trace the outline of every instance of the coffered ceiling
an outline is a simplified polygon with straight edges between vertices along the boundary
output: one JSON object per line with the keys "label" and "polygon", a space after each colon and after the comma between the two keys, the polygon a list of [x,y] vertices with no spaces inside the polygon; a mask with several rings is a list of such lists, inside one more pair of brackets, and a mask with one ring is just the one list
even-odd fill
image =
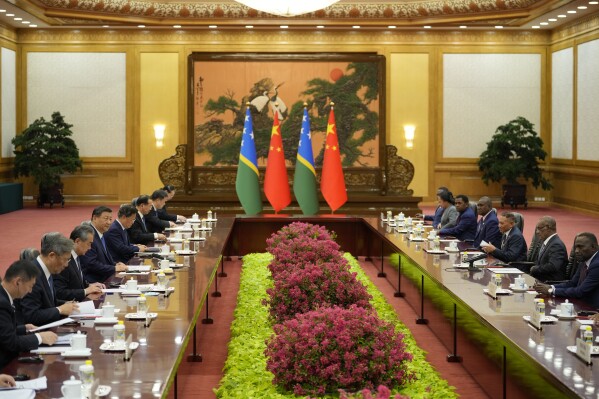
{"label": "coffered ceiling", "polygon": [[599,13],[599,1],[587,0],[416,0],[380,1],[342,0],[332,6],[304,15],[286,18],[254,10],[231,0],[10,0],[0,0],[0,24],[21,28],[73,27],[90,28],[94,27],[129,28],[138,26],[148,29],[250,29],[301,29],[460,29],[551,29],[588,15]]}

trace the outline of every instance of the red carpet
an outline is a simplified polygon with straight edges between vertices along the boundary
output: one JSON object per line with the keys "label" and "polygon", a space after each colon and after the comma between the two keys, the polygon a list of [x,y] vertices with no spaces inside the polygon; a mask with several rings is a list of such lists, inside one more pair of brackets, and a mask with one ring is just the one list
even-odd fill
{"label": "red carpet", "polygon": [[[210,316],[215,320],[213,325],[198,324],[198,351],[203,357],[203,363],[189,363],[185,360],[180,367],[178,379],[179,398],[214,398],[213,388],[217,386],[222,374],[222,370],[227,354],[227,345],[230,335],[229,327],[233,317],[239,283],[240,261],[226,262],[227,278],[219,278],[219,288],[223,297],[210,297]],[[91,217],[92,206],[75,207],[68,206],[64,208],[42,209],[28,208],[0,216],[0,226],[4,234],[0,243],[0,275],[17,258],[21,249],[27,247],[38,247],[42,234],[52,231],[58,231],[68,235],[74,226]],[[394,298],[392,289],[385,280],[376,278],[376,270],[368,264],[364,264],[365,270],[385,295],[417,339],[418,344],[429,353],[427,358],[450,384],[456,386],[458,393],[467,398],[486,398],[485,394],[459,363],[447,363],[445,357],[447,352],[428,327],[413,323],[417,316],[404,300]],[[559,233],[567,247],[571,247],[575,234],[581,231],[599,232],[599,218],[558,208],[533,208],[526,210],[518,209],[525,217],[524,236],[529,240],[533,233],[536,222],[540,216],[550,215],[556,218]],[[429,213],[433,212],[434,207],[425,207],[425,212]],[[169,397],[175,397],[171,391]],[[187,352],[192,351],[189,346]]]}

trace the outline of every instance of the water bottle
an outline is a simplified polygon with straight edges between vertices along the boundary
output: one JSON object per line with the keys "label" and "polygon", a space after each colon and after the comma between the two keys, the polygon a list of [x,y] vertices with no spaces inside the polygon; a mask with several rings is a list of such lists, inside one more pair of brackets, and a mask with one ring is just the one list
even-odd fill
{"label": "water bottle", "polygon": [[495,274],[495,277],[494,277],[496,289],[497,291],[501,290],[502,280],[502,275],[500,274]]}
{"label": "water bottle", "polygon": [[545,306],[544,299],[540,299],[537,303],[537,311],[539,314],[540,320],[543,320],[545,317]]}
{"label": "water bottle", "polygon": [[143,317],[145,317],[146,313],[147,313],[148,307],[146,298],[144,294],[142,294],[138,297],[137,302],[137,315]]}
{"label": "water bottle", "polygon": [[117,325],[114,326],[113,341],[116,345],[124,345],[125,339],[125,328],[124,323],[122,320],[118,321]]}
{"label": "water bottle", "polygon": [[212,220],[212,211],[210,210],[208,210],[207,214],[207,218],[208,220]]}
{"label": "water bottle", "polygon": [[435,238],[433,240],[433,250],[435,251],[439,251],[440,249],[440,241],[439,236],[435,236]]}
{"label": "water bottle", "polygon": [[592,327],[587,325],[583,333],[583,340],[586,344],[591,345],[593,344],[593,336]]}
{"label": "water bottle", "polygon": [[83,386],[87,388],[92,387],[94,380],[94,367],[91,360],[86,360],[84,365],[79,366],[79,375]]}

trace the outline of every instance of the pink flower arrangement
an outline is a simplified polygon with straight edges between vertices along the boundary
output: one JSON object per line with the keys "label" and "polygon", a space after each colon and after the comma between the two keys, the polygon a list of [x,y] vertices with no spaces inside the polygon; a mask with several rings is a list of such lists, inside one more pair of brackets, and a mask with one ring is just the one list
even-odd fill
{"label": "pink flower arrangement", "polygon": [[352,304],[349,308],[334,307],[322,308],[302,314],[297,314],[295,318],[274,326],[275,334],[266,343],[267,369],[274,374],[274,383],[279,384],[299,395],[321,395],[334,392],[340,389],[357,390],[364,387],[371,389],[378,385],[397,386],[412,378],[406,368],[406,362],[412,359],[412,355],[406,352],[402,334],[396,332],[392,325],[381,320],[370,310]]}
{"label": "pink flower arrangement", "polygon": [[331,240],[318,240],[311,238],[296,237],[287,241],[283,244],[271,249],[270,253],[275,257],[269,266],[272,276],[275,280],[279,278],[279,273],[302,267],[307,264],[313,264],[334,261],[343,261],[342,255],[339,251],[339,245]]}
{"label": "pink flower arrangement", "polygon": [[267,241],[267,251],[272,253],[272,249],[276,248],[280,245],[284,245],[286,242],[295,238],[300,238],[305,239],[309,238],[326,241],[334,241],[336,235],[328,231],[325,227],[301,222],[294,222],[286,226],[285,226],[271,236]]}
{"label": "pink flower arrangement", "polygon": [[294,317],[300,313],[304,313],[322,307],[338,306],[345,308],[356,305],[369,310],[372,308],[370,301],[371,297],[364,286],[356,279],[356,273],[350,272],[346,259],[342,258],[337,260],[323,263],[311,263],[305,264],[301,267],[291,268],[285,271],[279,271],[275,280],[273,288],[267,289],[268,298],[265,302],[270,306],[269,311],[275,322],[279,323]]}

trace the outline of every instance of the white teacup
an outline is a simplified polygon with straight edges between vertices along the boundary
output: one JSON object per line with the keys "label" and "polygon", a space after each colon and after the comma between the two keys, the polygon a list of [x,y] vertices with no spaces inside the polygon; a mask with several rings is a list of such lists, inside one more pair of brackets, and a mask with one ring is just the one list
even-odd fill
{"label": "white teacup", "polygon": [[524,277],[516,277],[514,280],[514,285],[516,289],[518,289],[523,290],[527,288],[526,282]]}
{"label": "white teacup", "polygon": [[160,247],[161,248],[161,252],[164,253],[168,253],[170,250],[170,248],[168,244],[166,244]]}
{"label": "white teacup", "polygon": [[87,338],[86,334],[82,334],[81,331],[77,331],[77,333],[72,336],[70,340],[70,344],[72,349],[75,350],[82,350],[87,348]]}
{"label": "white teacup", "polygon": [[137,280],[132,278],[132,279],[126,281],[126,289],[129,291],[136,291],[137,289]]}
{"label": "white teacup", "polygon": [[169,267],[170,261],[167,259],[162,259],[164,260],[160,260],[159,264],[160,268],[161,269],[165,269]]}
{"label": "white teacup", "polygon": [[175,233],[175,238],[178,239],[182,239],[182,232],[179,231]]}
{"label": "white teacup", "polygon": [[196,213],[195,213],[192,215],[192,219],[195,220],[199,219],[199,215]]}
{"label": "white teacup", "polygon": [[61,387],[61,391],[63,395],[64,399],[82,399],[82,383],[80,380],[76,380],[73,376],[71,379],[63,381],[63,385]]}
{"label": "white teacup", "polygon": [[165,274],[161,272],[157,274],[157,280],[158,286],[163,287],[167,287],[168,285],[168,280]]}
{"label": "white teacup", "polygon": [[453,250],[457,249],[458,248],[457,244],[459,244],[455,241],[451,241],[449,245],[449,247]]}
{"label": "white teacup", "polygon": [[114,313],[115,307],[109,303],[105,303],[102,307],[102,317],[109,318],[110,318],[114,317]]}
{"label": "white teacup", "polygon": [[568,302],[564,302],[560,304],[560,315],[563,316],[567,317],[571,317],[575,315],[573,303]]}

